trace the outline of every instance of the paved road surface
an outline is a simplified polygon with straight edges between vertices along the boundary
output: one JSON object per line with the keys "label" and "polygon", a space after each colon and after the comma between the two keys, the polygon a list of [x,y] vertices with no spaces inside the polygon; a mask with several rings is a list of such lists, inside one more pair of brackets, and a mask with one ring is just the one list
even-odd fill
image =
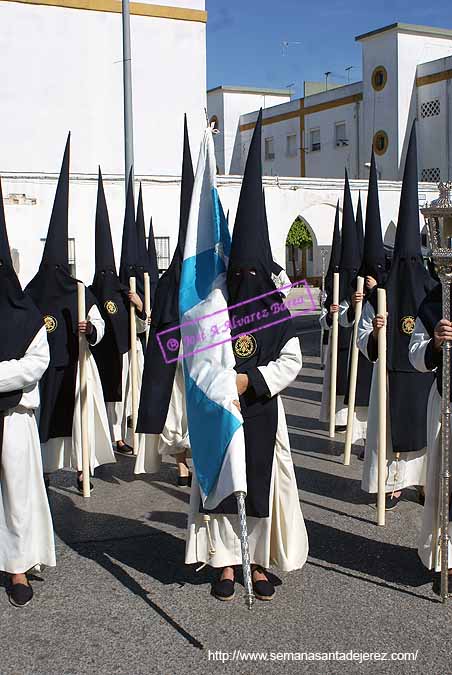
{"label": "paved road surface", "polygon": [[[35,602],[23,611],[10,607],[4,589],[0,587],[0,675],[183,675],[243,673],[307,673],[311,675],[392,674],[447,675],[452,672],[451,645],[452,608],[443,608],[432,594],[429,577],[418,560],[415,548],[421,509],[412,493],[388,518],[387,528],[375,527],[375,513],[359,486],[362,466],[355,455],[349,468],[341,466],[341,437],[332,443],[318,421],[322,375],[317,356],[319,335],[309,317],[298,320],[304,354],[304,367],[297,381],[286,392],[285,403],[302,506],[310,538],[310,560],[301,572],[278,575],[281,582],[273,603],[257,603],[251,612],[245,608],[240,591],[232,603],[219,603],[210,596],[211,572],[207,569],[197,573],[183,564],[188,492],[175,486],[175,465],[165,464],[158,477],[133,477],[131,458],[119,457],[117,464],[103,467],[96,472],[94,493],[88,502],[75,493],[73,472],[60,472],[51,489],[51,504],[57,536],[58,567],[39,574],[34,582]],[[283,653],[336,652],[418,652],[416,662],[282,661]],[[252,651],[268,659],[259,663],[215,661],[213,657],[232,658],[235,649],[235,658]]]}

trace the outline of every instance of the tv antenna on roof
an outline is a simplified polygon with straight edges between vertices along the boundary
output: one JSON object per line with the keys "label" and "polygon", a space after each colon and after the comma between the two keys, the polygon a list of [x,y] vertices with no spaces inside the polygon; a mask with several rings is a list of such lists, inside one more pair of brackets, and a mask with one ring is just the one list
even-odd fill
{"label": "tv antenna on roof", "polygon": [[282,41],[281,43],[282,51],[282,55],[284,56],[288,54],[288,51],[290,47],[294,46],[298,46],[302,44],[300,41]]}

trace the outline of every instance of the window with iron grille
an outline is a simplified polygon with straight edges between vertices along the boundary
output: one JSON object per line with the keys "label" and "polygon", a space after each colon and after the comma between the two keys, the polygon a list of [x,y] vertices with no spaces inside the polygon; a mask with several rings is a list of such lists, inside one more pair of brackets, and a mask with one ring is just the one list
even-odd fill
{"label": "window with iron grille", "polygon": [[273,137],[267,137],[269,138],[265,138],[264,148],[264,152],[265,160],[269,161],[270,160],[275,160],[274,143]]}
{"label": "window with iron grille", "polygon": [[[75,242],[75,238],[71,237],[68,240],[68,255],[69,271],[72,277],[76,277],[76,255]],[[44,247],[45,246],[46,238],[42,238],[41,241]]]}
{"label": "window with iron grille", "polygon": [[440,168],[431,168],[427,169],[423,169],[422,172],[421,181],[426,182],[439,183],[441,178]]}
{"label": "window with iron grille", "polygon": [[159,272],[162,273],[169,267],[170,261],[170,236],[155,236],[155,244],[158,264]]}
{"label": "window with iron grille", "polygon": [[440,115],[441,110],[440,99],[434,99],[436,100],[427,101],[422,104],[421,109],[421,117],[426,118]]}
{"label": "window with iron grille", "polygon": [[310,131],[310,148],[311,152],[321,151],[321,144],[320,129],[314,129]]}

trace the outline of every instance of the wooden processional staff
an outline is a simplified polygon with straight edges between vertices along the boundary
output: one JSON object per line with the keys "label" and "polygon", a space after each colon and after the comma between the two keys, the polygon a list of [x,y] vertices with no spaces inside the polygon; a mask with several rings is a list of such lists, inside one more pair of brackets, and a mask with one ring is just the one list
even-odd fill
{"label": "wooden processional staff", "polygon": [[[335,312],[332,317],[331,343],[330,348],[331,363],[330,396],[329,427],[329,437],[334,439],[335,435],[336,396],[337,386],[338,343],[338,332],[339,326],[338,321],[339,317],[337,312]],[[339,273],[333,273],[333,300],[332,304],[337,305],[339,304]]]}
{"label": "wooden processional staff", "polygon": [[[138,450],[138,438],[136,432],[138,413],[138,374],[137,351],[136,315],[136,310],[135,306],[131,301],[130,306],[130,347],[131,369],[131,387],[132,409],[132,427],[133,441],[132,445],[133,449],[133,454],[137,456]],[[130,277],[129,282],[130,291],[134,293],[136,292],[136,277]]]}
{"label": "wooden processional staff", "polygon": [[[357,344],[358,328],[362,310],[362,300],[355,305],[355,314],[351,353],[349,392],[348,401],[347,428],[344,455],[344,465],[350,465],[351,455],[351,451],[353,436],[353,424],[355,407],[359,352]],[[364,287],[364,277],[357,276],[357,292],[362,294]]]}
{"label": "wooden processional staff", "polygon": [[[82,461],[83,485],[83,498],[90,498],[90,463],[89,448],[88,425],[88,404],[87,381],[87,352],[86,337],[79,333],[79,367],[80,389],[80,409],[81,431]],[[78,318],[79,322],[86,321],[86,310],[85,287],[82,282],[77,282]]]}

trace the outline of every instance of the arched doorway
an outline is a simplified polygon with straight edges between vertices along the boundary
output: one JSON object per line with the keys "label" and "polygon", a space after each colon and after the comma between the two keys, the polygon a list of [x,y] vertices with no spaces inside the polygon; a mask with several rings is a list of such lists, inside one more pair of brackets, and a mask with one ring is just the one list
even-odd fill
{"label": "arched doorway", "polygon": [[[288,230],[297,217],[301,218],[310,234],[312,239],[312,246],[306,249],[306,262],[303,268],[303,261],[302,252],[299,253],[299,268],[303,274],[303,269],[306,270],[306,275],[301,278],[306,278],[311,285],[321,287],[322,275],[327,269],[330,255],[333,233],[336,210],[336,204],[324,203],[309,206],[291,220]],[[286,249],[286,269],[289,276],[293,275],[290,262],[290,252]]]}

